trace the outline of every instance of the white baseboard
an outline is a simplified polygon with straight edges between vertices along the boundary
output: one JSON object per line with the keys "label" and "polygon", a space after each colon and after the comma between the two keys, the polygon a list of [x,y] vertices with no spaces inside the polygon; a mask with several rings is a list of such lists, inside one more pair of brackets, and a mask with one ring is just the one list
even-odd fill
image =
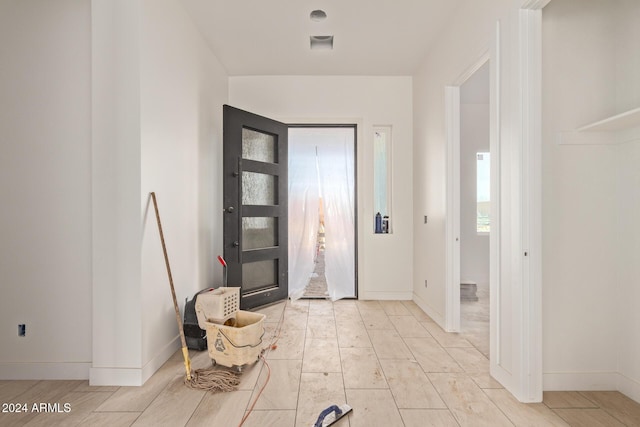
{"label": "white baseboard", "polygon": [[543,391],[618,391],[635,401],[640,403],[640,382],[617,372],[570,372],[566,373],[547,373],[543,374]]}
{"label": "white baseboard", "polygon": [[408,301],[412,300],[412,291],[400,292],[391,292],[383,291],[379,292],[375,291],[367,291],[359,293],[359,299],[366,300],[387,300],[404,301]]}
{"label": "white baseboard", "polygon": [[436,311],[421,297],[417,294],[413,292],[412,298],[415,303],[430,317],[440,326],[444,329],[445,322],[444,320],[444,316],[440,313]]}
{"label": "white baseboard", "polygon": [[176,336],[173,340],[168,343],[165,347],[158,352],[156,356],[146,363],[142,371],[142,379],[143,383],[147,381],[174,353],[181,348],[181,344],[180,337]]}
{"label": "white baseboard", "polygon": [[148,362],[141,368],[125,368],[111,367],[91,368],[90,372],[89,381],[91,386],[142,386],[180,347],[180,341],[177,336],[161,350]]}
{"label": "white baseboard", "polygon": [[89,378],[89,373],[91,366],[91,362],[76,362],[66,363],[62,362],[58,363],[54,362],[50,363],[45,362],[39,363],[21,362],[23,363],[13,362],[0,362],[0,379],[5,380],[85,380]]}
{"label": "white baseboard", "polygon": [[572,390],[583,391],[595,391],[618,390],[618,378],[619,374],[616,372],[559,372],[555,373],[543,373],[543,390],[548,391],[568,391]]}
{"label": "white baseboard", "polygon": [[40,362],[36,363],[26,362],[0,362],[0,380],[89,380],[91,385],[114,386],[141,386],[180,348],[180,339],[176,337],[162,349],[142,368],[136,368],[92,367],[92,362]]}
{"label": "white baseboard", "polygon": [[617,390],[624,394],[635,401],[640,403],[640,382],[626,376],[622,374],[618,373],[618,381]]}
{"label": "white baseboard", "polygon": [[142,377],[142,368],[125,368],[103,367],[101,368],[91,368],[89,380],[89,384],[93,386],[140,386],[143,384]]}

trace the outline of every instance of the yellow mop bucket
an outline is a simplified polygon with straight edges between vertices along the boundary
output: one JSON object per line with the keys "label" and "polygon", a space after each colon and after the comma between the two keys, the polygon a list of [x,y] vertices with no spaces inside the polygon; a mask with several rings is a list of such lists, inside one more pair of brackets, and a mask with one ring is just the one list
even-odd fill
{"label": "yellow mop bucket", "polygon": [[265,333],[264,324],[265,314],[238,310],[239,300],[239,288],[220,288],[197,295],[196,310],[199,326],[206,331],[209,356],[215,364],[219,364],[228,367],[235,367],[240,371],[244,365],[256,362],[263,348],[262,339]]}

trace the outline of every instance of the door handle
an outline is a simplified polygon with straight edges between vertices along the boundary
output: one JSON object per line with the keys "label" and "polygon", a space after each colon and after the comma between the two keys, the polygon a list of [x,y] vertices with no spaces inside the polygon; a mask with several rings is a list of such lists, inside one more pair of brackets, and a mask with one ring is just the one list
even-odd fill
{"label": "door handle", "polygon": [[233,247],[239,247],[239,243],[238,241],[234,241],[232,244]]}
{"label": "door handle", "polygon": [[234,207],[230,206],[231,207],[226,208],[226,212],[231,213],[235,212],[234,211]]}

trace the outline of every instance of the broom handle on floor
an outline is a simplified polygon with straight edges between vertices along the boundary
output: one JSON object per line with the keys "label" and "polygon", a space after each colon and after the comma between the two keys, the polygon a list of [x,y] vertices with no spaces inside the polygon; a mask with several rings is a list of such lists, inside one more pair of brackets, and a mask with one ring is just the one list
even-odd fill
{"label": "broom handle on floor", "polygon": [[161,240],[164,257],[171,290],[176,318],[178,324],[182,347],[184,361],[186,372],[187,380],[191,381],[191,363],[189,358],[188,351],[184,334],[182,322],[176,296],[166,247],[156,197],[155,192],[150,192],[153,201],[157,223]]}

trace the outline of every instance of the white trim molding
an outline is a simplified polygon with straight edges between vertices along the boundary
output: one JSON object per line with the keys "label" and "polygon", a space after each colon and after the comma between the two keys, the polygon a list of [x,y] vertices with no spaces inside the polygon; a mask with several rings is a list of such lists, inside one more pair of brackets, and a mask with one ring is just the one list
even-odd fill
{"label": "white trim molding", "polygon": [[358,298],[362,300],[383,300],[406,301],[410,301],[414,295],[412,291],[394,292],[380,291],[376,291],[360,290],[359,296]]}
{"label": "white trim molding", "polygon": [[626,376],[618,372],[608,371],[602,372],[550,372],[543,375],[544,391],[569,391],[573,390],[594,391],[608,391],[615,390],[620,392],[639,403],[640,401],[640,382]]}
{"label": "white trim molding", "polygon": [[556,139],[557,144],[574,145],[581,144],[579,145],[599,144],[603,145],[610,144],[623,144],[640,140],[640,108],[636,108],[583,126],[573,131],[569,131],[559,132]]}
{"label": "white trim molding", "polygon": [[41,362],[37,363],[27,362],[2,362],[0,365],[0,377],[4,380],[85,380],[89,378],[89,373],[91,366],[91,362],[73,362],[69,363],[65,362]]}
{"label": "white trim molding", "polygon": [[491,186],[491,221],[493,225],[490,234],[490,355],[490,365],[493,375],[501,365],[501,354],[499,350],[502,342],[500,326],[502,305],[499,297],[502,293],[501,284],[501,261],[502,253],[500,248],[501,236],[501,228],[494,225],[501,224],[502,205],[501,200],[501,182],[502,172],[500,167],[502,155],[501,150],[501,66],[501,51],[500,47],[501,35],[500,21],[497,21],[495,31],[495,38],[491,54],[493,60],[490,64],[491,70],[490,76],[492,89],[490,93],[490,122]]}
{"label": "white trim molding", "polygon": [[572,390],[595,391],[617,390],[618,372],[554,372],[552,373],[545,373],[543,377],[544,386],[544,390],[549,391],[568,391]]}
{"label": "white trim molding", "polygon": [[444,317],[441,313],[437,311],[429,304],[421,296],[416,293],[413,293],[413,300],[420,308],[424,312],[439,325],[444,329],[443,324],[444,326]]}
{"label": "white trim molding", "polygon": [[542,402],[542,278],[542,265],[541,261],[542,249],[541,226],[542,228],[541,193],[542,180],[541,175],[541,122],[542,100],[541,96],[542,68],[541,40],[542,34],[542,11],[538,9],[520,9],[519,14],[519,31],[521,106],[520,110],[521,136],[521,220],[522,290],[520,303],[522,331],[521,380],[520,400],[526,402]]}
{"label": "white trim molding", "polygon": [[180,347],[180,338],[177,336],[169,343],[154,357],[142,368],[103,367],[92,367],[89,372],[88,378],[91,386],[142,386]]}
{"label": "white trim molding", "polygon": [[89,384],[92,386],[139,386],[143,385],[141,368],[90,368]]}
{"label": "white trim molding", "polygon": [[625,395],[629,397],[637,402],[640,402],[640,382],[639,382],[620,373],[617,373],[617,382],[616,389]]}
{"label": "white trim molding", "polygon": [[444,329],[448,332],[460,332],[460,326],[460,185],[460,86],[446,86],[445,91],[445,114],[446,150],[446,208],[447,212],[446,221],[446,246],[445,263],[446,267],[445,280],[445,320]]}
{"label": "white trim molding", "polygon": [[520,8],[526,10],[539,10],[543,9],[546,5],[550,3],[551,0],[523,0],[522,4],[521,4]]}

